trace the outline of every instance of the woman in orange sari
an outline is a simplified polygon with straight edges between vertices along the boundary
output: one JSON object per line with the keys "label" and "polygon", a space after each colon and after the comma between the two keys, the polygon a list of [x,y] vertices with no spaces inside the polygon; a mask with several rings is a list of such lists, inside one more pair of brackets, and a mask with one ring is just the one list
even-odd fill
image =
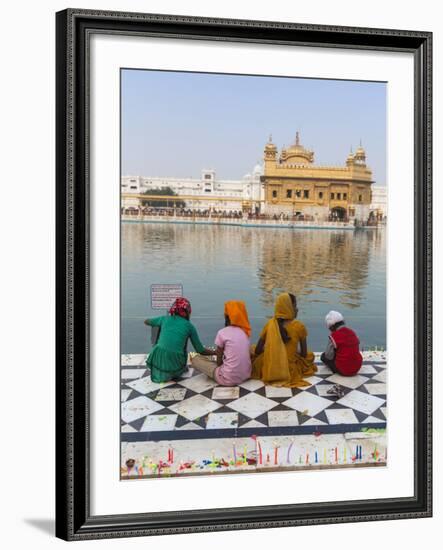
{"label": "woman in orange sari", "polygon": [[259,379],[269,385],[287,387],[303,387],[311,384],[303,378],[312,376],[318,369],[314,364],[314,354],[307,349],[307,331],[303,323],[296,319],[298,311],[295,296],[288,293],[282,293],[277,298],[275,306],[274,317],[267,322],[262,331],[255,349],[253,349],[252,378]]}

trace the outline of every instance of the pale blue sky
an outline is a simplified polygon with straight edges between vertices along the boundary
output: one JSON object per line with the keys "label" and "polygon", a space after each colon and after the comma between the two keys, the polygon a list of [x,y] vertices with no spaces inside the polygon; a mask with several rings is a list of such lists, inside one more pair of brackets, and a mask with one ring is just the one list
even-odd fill
{"label": "pale blue sky", "polygon": [[386,83],[292,78],[152,71],[125,69],[122,74],[122,175],[200,177],[202,168],[215,168],[218,178],[238,179],[250,171],[257,162],[262,160],[264,147],[270,134],[279,149],[294,142],[296,130],[300,131],[301,143],[314,151],[316,164],[331,165],[343,165],[352,145],[355,152],[361,139],[367,154],[367,161],[377,185],[386,185]]}

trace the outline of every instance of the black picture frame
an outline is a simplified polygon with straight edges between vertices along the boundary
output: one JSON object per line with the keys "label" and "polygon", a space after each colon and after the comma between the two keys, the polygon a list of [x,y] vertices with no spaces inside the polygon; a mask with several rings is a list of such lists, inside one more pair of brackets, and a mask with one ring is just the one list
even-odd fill
{"label": "black picture frame", "polygon": [[[344,27],[243,20],[214,19],[182,16],[69,9],[56,13],[56,328],[56,536],[66,540],[72,540],[259,528],[428,517],[432,515],[431,403],[432,305],[432,200],[431,196],[432,86],[432,33],[400,30]],[[90,393],[89,332],[89,39],[95,33],[177,37],[181,38],[297,45],[331,48],[343,48],[406,52],[414,54],[415,104],[415,244],[415,322],[414,469],[414,497],[405,498],[246,507],[238,508],[95,516],[90,514],[89,423]]]}

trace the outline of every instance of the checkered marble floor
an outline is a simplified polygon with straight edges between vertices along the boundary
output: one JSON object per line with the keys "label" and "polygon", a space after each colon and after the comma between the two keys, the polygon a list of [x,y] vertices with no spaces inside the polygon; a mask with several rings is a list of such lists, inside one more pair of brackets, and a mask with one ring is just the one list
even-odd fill
{"label": "checkered marble floor", "polygon": [[[171,440],[199,438],[235,437],[251,435],[281,435],[311,433],[315,431],[326,433],[337,433],[364,428],[386,428],[386,354],[379,352],[365,352],[363,365],[358,375],[351,377],[343,377],[333,373],[316,358],[318,373],[306,380],[312,384],[305,388],[281,388],[265,385],[260,381],[251,379],[235,387],[224,387],[191,368],[179,381],[160,384],[152,382],[149,371],[145,365],[146,355],[123,355],[121,363],[121,441]],[[338,400],[326,392],[334,384],[338,384],[344,389],[344,396]]]}

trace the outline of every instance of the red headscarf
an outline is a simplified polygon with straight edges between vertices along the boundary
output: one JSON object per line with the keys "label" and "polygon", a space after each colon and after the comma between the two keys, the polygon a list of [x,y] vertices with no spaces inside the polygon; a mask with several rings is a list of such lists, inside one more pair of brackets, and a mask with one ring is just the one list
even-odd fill
{"label": "red headscarf", "polygon": [[178,297],[174,302],[169,311],[169,315],[178,315],[184,318],[188,318],[192,311],[190,302],[184,297]]}

